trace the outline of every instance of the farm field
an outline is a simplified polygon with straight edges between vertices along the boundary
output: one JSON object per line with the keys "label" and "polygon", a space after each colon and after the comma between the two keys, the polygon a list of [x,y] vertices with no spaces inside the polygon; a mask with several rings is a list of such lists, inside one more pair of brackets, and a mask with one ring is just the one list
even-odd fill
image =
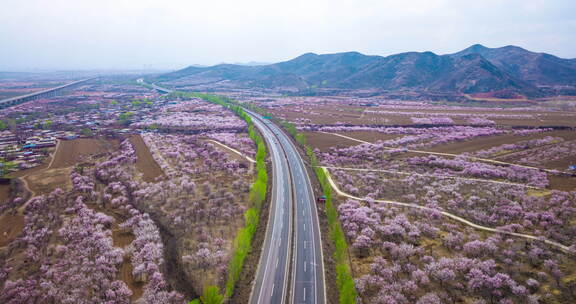
{"label": "farm field", "polygon": [[162,177],[164,173],[158,164],[154,159],[142,137],[138,134],[131,137],[130,140],[135,149],[136,155],[136,168],[142,173],[142,177],[143,181],[147,182],[151,182],[156,181],[157,178]]}
{"label": "farm field", "polygon": [[297,124],[301,123],[323,125],[383,125],[387,126],[406,125],[492,125],[538,127],[562,126],[575,127],[576,123],[574,111],[564,111],[560,108],[546,107],[535,105],[531,107],[516,107],[505,103],[488,105],[479,103],[477,106],[464,104],[438,105],[423,102],[397,101],[391,101],[376,97],[369,98],[303,97],[283,97],[270,101],[258,103],[275,116]]}
{"label": "farm field", "polygon": [[78,138],[80,139],[68,140],[64,140],[59,143],[57,152],[55,155],[54,159],[51,163],[49,169],[55,169],[73,166],[77,163],[82,161],[85,156],[90,155],[94,155],[108,152],[117,149],[119,146],[119,141],[109,140],[101,138]]}

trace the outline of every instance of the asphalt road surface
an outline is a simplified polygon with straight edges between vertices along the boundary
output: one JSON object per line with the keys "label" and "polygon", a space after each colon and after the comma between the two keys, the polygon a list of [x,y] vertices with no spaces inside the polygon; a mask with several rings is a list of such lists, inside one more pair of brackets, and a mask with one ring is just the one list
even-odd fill
{"label": "asphalt road surface", "polygon": [[[270,121],[253,112],[247,111],[252,116],[254,124],[260,131],[267,142],[272,160],[273,174],[273,181],[272,202],[263,250],[251,296],[250,303],[285,303],[287,299],[291,303],[313,303],[324,304],[326,299],[323,258],[320,230],[314,196],[308,174],[298,151],[286,134]],[[292,278],[287,278],[290,272]]]}

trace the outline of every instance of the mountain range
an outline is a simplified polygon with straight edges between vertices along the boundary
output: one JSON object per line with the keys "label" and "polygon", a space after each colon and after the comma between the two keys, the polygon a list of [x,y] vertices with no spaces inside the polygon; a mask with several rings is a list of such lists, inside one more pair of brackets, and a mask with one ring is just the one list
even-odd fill
{"label": "mountain range", "polygon": [[456,94],[495,93],[506,96],[517,95],[532,97],[561,94],[576,95],[576,59],[564,59],[549,54],[532,52],[516,46],[508,46],[497,48],[490,48],[477,44],[453,54],[439,55],[429,52],[409,52],[386,56],[371,56],[353,52],[320,55],[312,53],[307,53],[288,61],[271,64],[254,66],[223,64],[207,67],[190,66],[184,69],[158,76],[155,81],[199,82],[204,81],[233,83],[239,86],[270,88],[291,88],[299,90],[324,89],[367,89],[385,91],[406,91],[452,93]]}

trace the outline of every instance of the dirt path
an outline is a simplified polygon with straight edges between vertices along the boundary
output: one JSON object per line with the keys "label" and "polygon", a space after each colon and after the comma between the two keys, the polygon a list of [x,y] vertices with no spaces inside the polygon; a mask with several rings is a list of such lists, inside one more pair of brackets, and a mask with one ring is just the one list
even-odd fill
{"label": "dirt path", "polygon": [[320,166],[325,170],[329,169],[344,170],[354,171],[375,172],[379,172],[395,174],[406,175],[413,175],[443,179],[465,180],[468,181],[480,182],[509,185],[521,187],[538,190],[545,190],[545,188],[531,186],[524,184],[508,182],[492,180],[483,179],[475,178],[470,178],[454,176],[441,176],[430,174],[413,173],[407,172],[390,170],[376,169],[352,168],[344,167]]}
{"label": "dirt path", "polygon": [[237,150],[224,144],[217,141],[216,140],[208,139],[207,141],[214,143],[223,147],[240,156],[252,163],[256,163],[256,161],[248,156]]}
{"label": "dirt path", "polygon": [[144,289],[144,284],[141,282],[136,282],[136,281],[133,275],[133,267],[131,261],[129,257],[125,257],[118,270],[118,276],[128,287],[132,291],[132,295],[129,299],[133,302],[139,299],[143,295]]}
{"label": "dirt path", "polygon": [[[573,253],[573,251],[568,247],[557,242],[546,239],[542,237],[538,237],[526,234],[511,232],[479,225],[469,221],[463,218],[445,211],[426,207],[414,204],[385,200],[372,200],[375,202],[412,208],[438,213],[476,229],[519,237],[527,239],[540,241],[558,248],[567,253]],[[336,192],[338,195],[361,201],[367,201],[367,199],[354,196],[341,191],[333,180],[328,170],[327,169],[323,169],[331,186]]]}
{"label": "dirt path", "polygon": [[[32,199],[36,195],[35,191],[32,190],[28,183],[27,177],[31,175],[40,173],[52,167],[54,160],[60,146],[60,140],[57,140],[57,143],[54,151],[50,156],[50,161],[48,165],[46,167],[39,170],[34,170],[24,175],[18,177],[22,182],[24,186],[24,187],[31,195],[30,194],[30,199]],[[28,202],[27,202],[19,209],[22,211],[24,210]]]}
{"label": "dirt path", "polygon": [[61,144],[61,140],[57,140],[57,142],[53,155],[51,155],[51,160],[48,166],[48,169],[53,167],[54,160],[57,158],[55,157],[57,154]]}
{"label": "dirt path", "polygon": [[343,135],[336,133],[329,132],[319,131],[321,133],[333,135],[341,137],[347,139],[364,144],[368,144],[372,145],[373,143],[366,141],[358,139]]}
{"label": "dirt path", "polygon": [[[508,166],[513,166],[520,167],[528,169],[544,171],[550,173],[559,173],[559,171],[550,169],[541,168],[517,164],[506,162],[490,159],[468,156],[466,156],[466,158],[477,161],[491,163]],[[463,155],[449,153],[437,152],[418,150],[413,150],[407,149],[404,151],[409,152],[423,154],[444,156],[455,157],[461,156]],[[373,145],[373,143],[338,134],[337,133],[321,132],[324,133],[338,136],[361,143],[366,144]],[[392,150],[396,148],[390,148],[384,147],[385,149]]]}
{"label": "dirt path", "polygon": [[30,187],[28,184],[27,179],[26,180],[27,175],[20,178],[23,183],[25,189],[29,192],[31,193],[30,198],[32,198],[37,195],[36,194]]}

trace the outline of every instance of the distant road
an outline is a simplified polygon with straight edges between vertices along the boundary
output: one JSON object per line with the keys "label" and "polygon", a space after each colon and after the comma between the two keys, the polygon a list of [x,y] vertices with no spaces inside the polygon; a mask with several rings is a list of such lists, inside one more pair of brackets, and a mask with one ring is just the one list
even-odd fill
{"label": "distant road", "polygon": [[97,78],[88,78],[90,79],[85,79],[77,81],[72,82],[64,85],[48,89],[33,93],[14,97],[6,99],[0,100],[0,108],[4,108],[12,106],[36,99],[47,97],[52,97],[56,95],[60,91],[85,82],[92,80]]}
{"label": "distant road", "polygon": [[173,92],[173,90],[159,86],[154,83],[150,84],[145,82],[143,78],[138,78],[136,81],[136,82],[147,86],[151,86],[154,89],[162,93],[168,93],[168,94]]}
{"label": "distant road", "polygon": [[151,84],[151,85],[154,89],[163,93],[168,93],[168,94],[173,92],[173,90],[158,86],[155,84]]}
{"label": "distant road", "polygon": [[[276,196],[272,197],[272,207],[261,258],[250,302],[254,304],[259,303],[284,303],[286,299],[285,291],[282,291],[282,298],[277,298],[276,289],[279,285],[285,290],[287,281],[286,267],[279,271],[276,265],[287,265],[290,261],[282,261],[284,254],[280,256],[276,246],[280,246],[283,252],[284,241],[275,243],[278,232],[294,218],[294,231],[291,274],[289,299],[289,303],[314,303],[325,304],[326,296],[322,247],[319,223],[314,195],[306,167],[295,146],[284,132],[277,126],[270,121],[253,112],[245,110],[252,118],[255,125],[261,132],[269,145],[271,151],[274,174],[280,177],[278,182],[274,179],[274,187]],[[291,210],[282,212],[285,208],[294,209],[294,217]],[[283,189],[284,199],[279,197]]]}

